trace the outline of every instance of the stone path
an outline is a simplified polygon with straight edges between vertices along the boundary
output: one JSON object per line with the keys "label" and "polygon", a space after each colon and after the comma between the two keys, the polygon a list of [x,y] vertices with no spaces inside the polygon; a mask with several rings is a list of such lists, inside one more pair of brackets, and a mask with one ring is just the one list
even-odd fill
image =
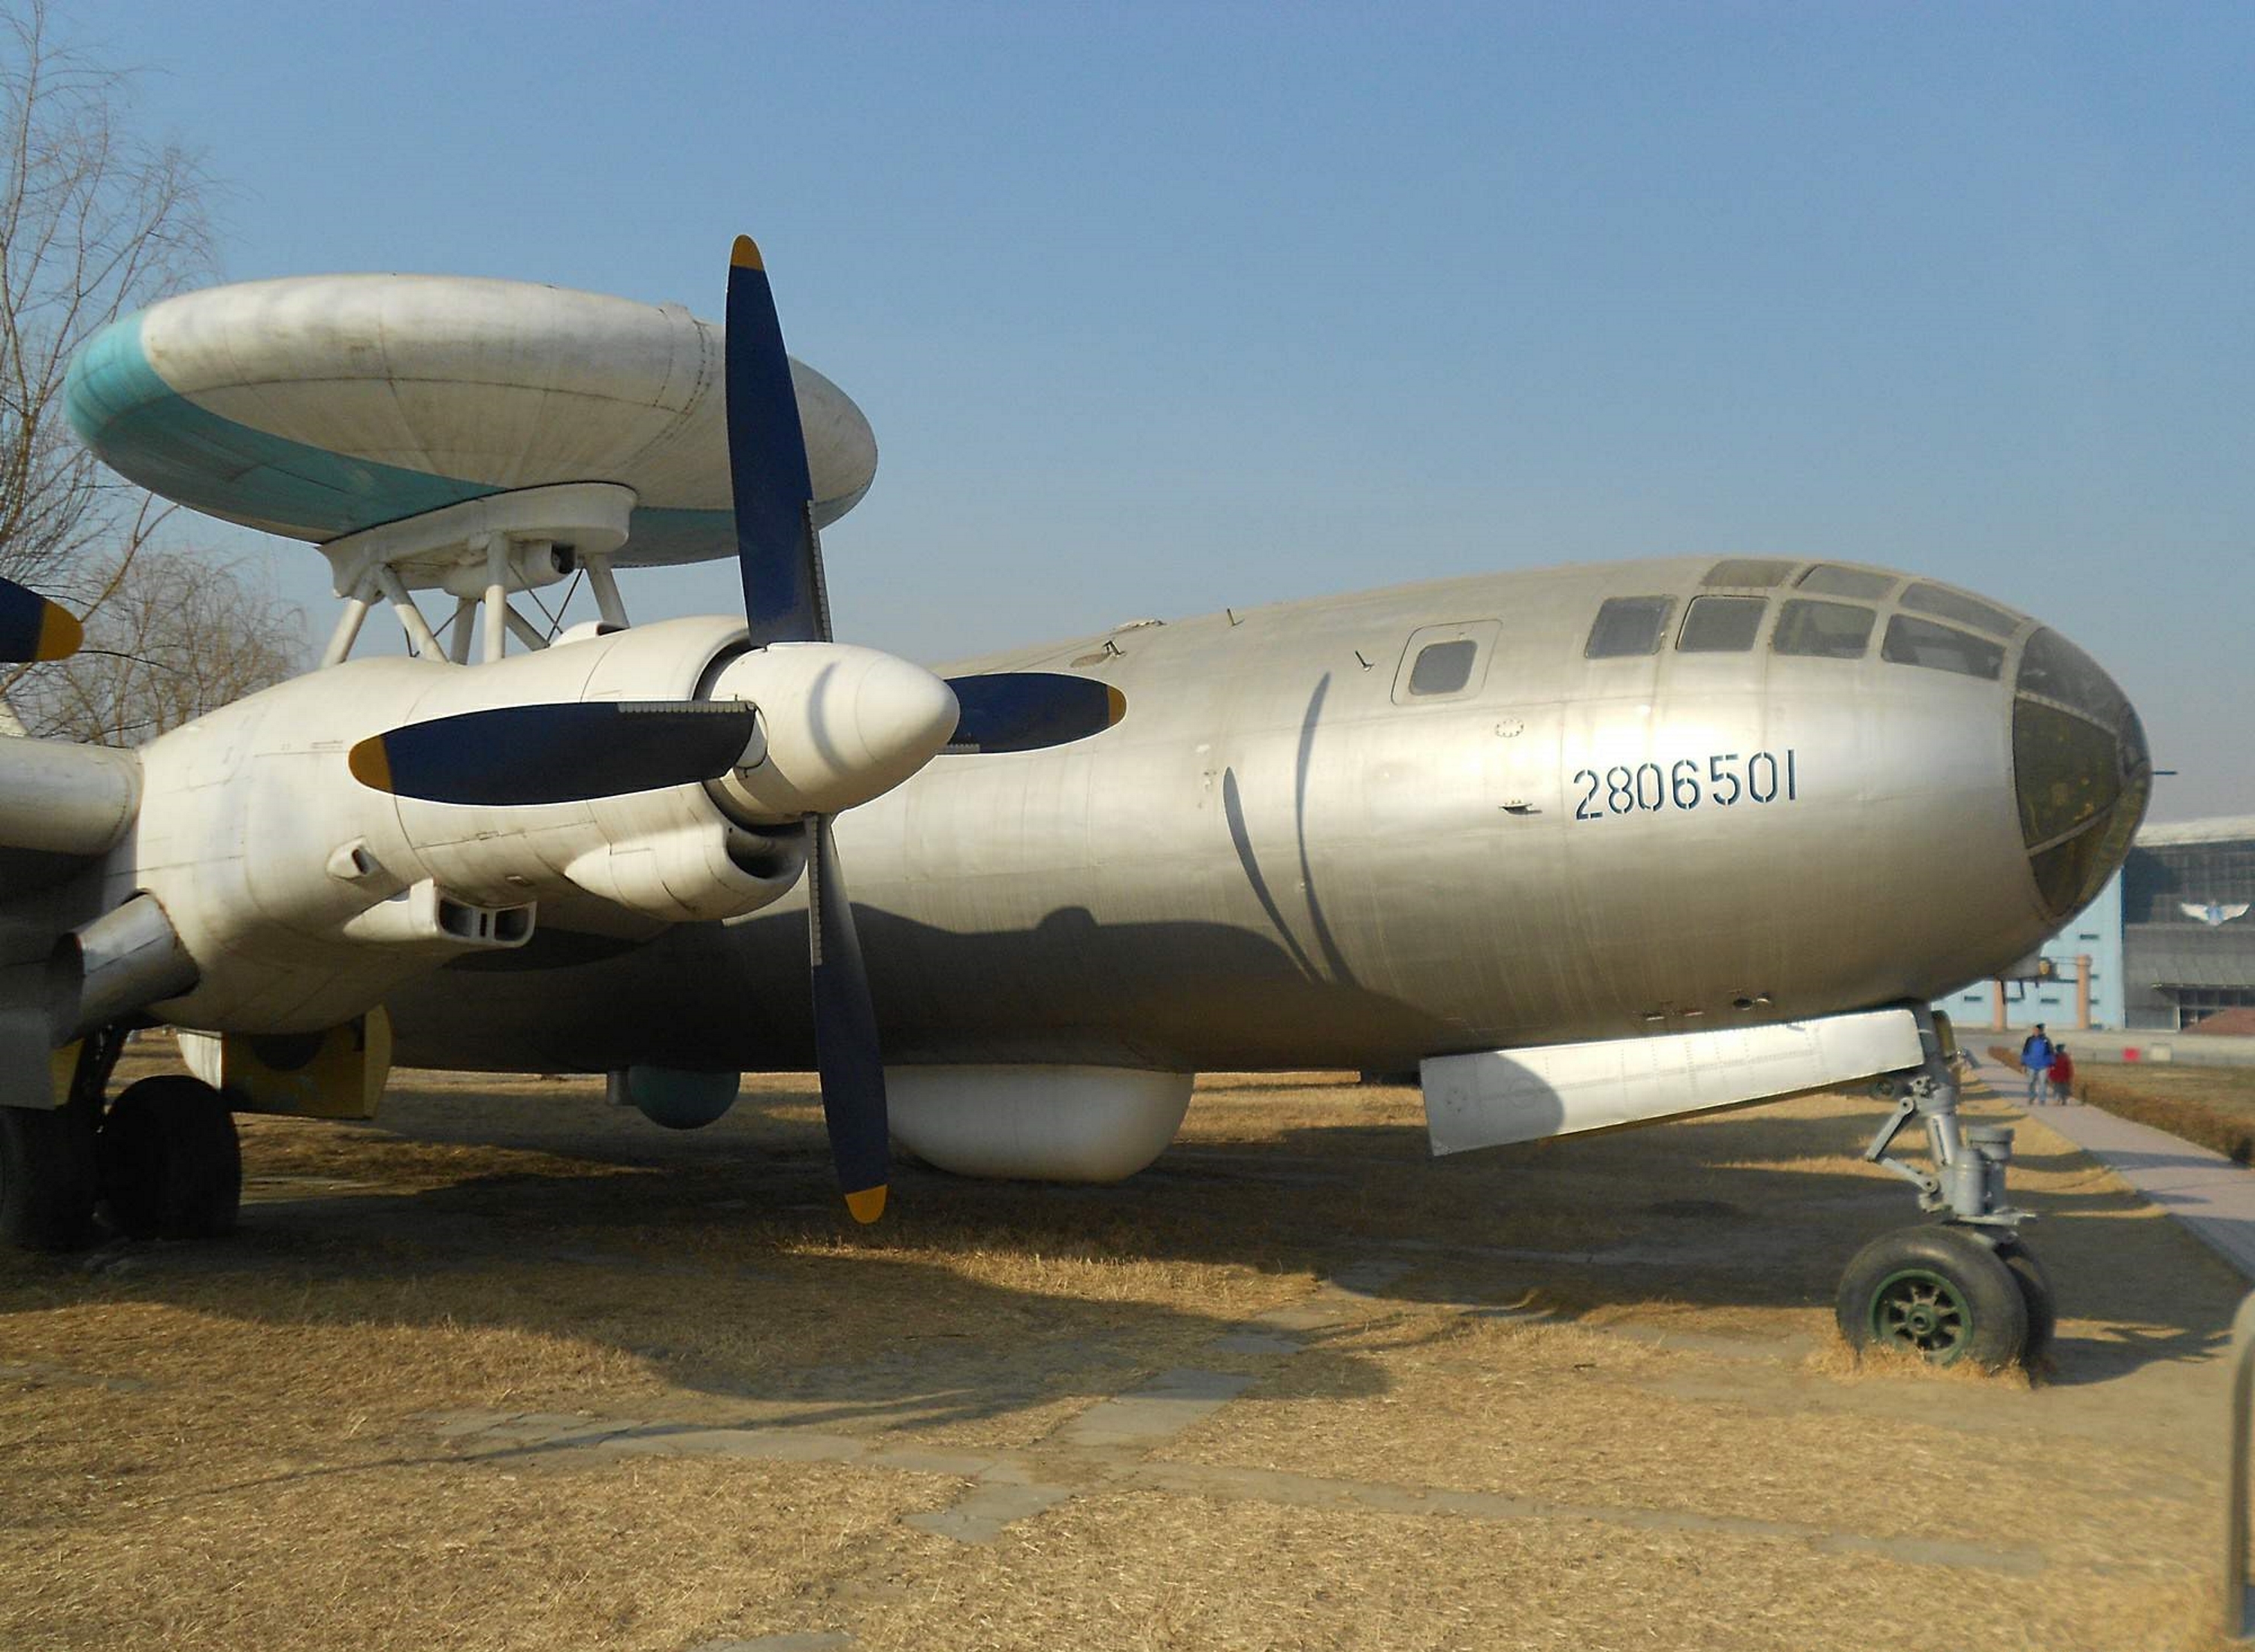
{"label": "stone path", "polygon": [[[2177,1220],[2251,1281],[2255,1281],[2255,1172],[2214,1151],[2092,1106],[2074,1104],[2027,1108],[2028,1114],[2102,1162],[2146,1199]],[[1976,1073],[2001,1099],[2019,1105],[2026,1089],[2018,1074],[1999,1063],[1984,1058],[1976,1059]]]}

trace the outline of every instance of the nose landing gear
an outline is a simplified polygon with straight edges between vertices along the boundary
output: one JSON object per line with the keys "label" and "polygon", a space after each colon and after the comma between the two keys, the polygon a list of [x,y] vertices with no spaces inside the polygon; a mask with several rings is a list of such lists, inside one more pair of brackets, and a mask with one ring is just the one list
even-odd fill
{"label": "nose landing gear", "polygon": [[[1942,1221],[1896,1230],[1871,1241],[1853,1258],[1844,1276],[1835,1312],[1839,1330],[1853,1348],[1889,1345],[1942,1366],[1965,1360],[1993,1369],[2016,1363],[2034,1367],[2047,1355],[2055,1326],[2055,1310],[2047,1275],[2016,1232],[2029,1215],[2004,1203],[2013,1134],[2006,1127],[1963,1125],[1958,1116],[1958,1084],[1946,1030],[1922,1005],[1915,1009],[1926,1058],[1921,1068],[1879,1079],[1879,1092],[1895,1100],[1895,1109],[1864,1154],[1917,1187],[1921,1210],[1944,1213]],[[1888,1147],[1914,1116],[1924,1124],[1934,1170],[1922,1170],[1889,1156]]]}

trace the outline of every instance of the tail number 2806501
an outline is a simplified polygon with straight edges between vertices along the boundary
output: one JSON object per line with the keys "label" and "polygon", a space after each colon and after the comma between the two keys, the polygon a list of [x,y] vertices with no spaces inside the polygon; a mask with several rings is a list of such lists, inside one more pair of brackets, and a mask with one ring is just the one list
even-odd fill
{"label": "tail number 2806501", "polygon": [[1578,793],[1574,819],[1595,821],[1613,816],[1675,810],[1688,811],[1705,805],[1730,807],[1744,802],[1759,805],[1797,801],[1797,764],[1793,749],[1781,752],[1716,753],[1703,758],[1682,757],[1664,766],[1655,762],[1576,770],[1571,780]]}

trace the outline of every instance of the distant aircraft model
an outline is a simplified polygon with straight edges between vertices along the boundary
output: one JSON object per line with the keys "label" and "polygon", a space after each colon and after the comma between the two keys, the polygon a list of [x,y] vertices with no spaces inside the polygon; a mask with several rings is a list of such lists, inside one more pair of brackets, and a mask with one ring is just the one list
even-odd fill
{"label": "distant aircraft model", "polygon": [[[0,742],[0,866],[16,964],[0,1005],[11,1107],[0,1109],[0,1229],[20,1244],[72,1243],[101,1203],[130,1233],[224,1231],[237,1198],[231,1110],[367,1117],[391,1064],[610,1073],[615,1097],[678,1128],[718,1118],[744,1070],[819,1067],[841,1182],[859,1217],[882,1204],[886,1138],[962,1174],[1092,1180],[1131,1175],[1171,1139],[1198,1070],[1315,1065],[1420,1072],[1437,1152],[1520,1142],[1874,1079],[1893,1105],[1871,1147],[1943,1220],[1876,1239],[1849,1265],[1838,1310],[1848,1335],[1997,1364],[2041,1350],[2051,1301],[2003,1194],[2008,1135],[1960,1123],[1948,1033],[1925,1003],[2026,955],[2119,864],[2145,805],[2151,767],[2136,714],[2102,670],[2052,630],[1956,587],[1880,569],[1793,558],[1682,559],[1515,573],[1129,627],[928,673],[830,641],[814,533],[867,489],[875,444],[842,392],[785,359],[755,256],[734,267],[727,347],[686,313],[509,284],[366,277],[260,283],[168,300],[90,346],[73,383],[76,423],[111,465],[201,510],[321,542],[348,604],[323,668],[127,753]],[[629,627],[615,568],[738,550],[750,616]],[[199,1080],[153,1079],[103,1102],[122,1031],[150,1019],[176,1024]],[[604,617],[549,642],[509,599],[581,574]],[[396,608],[418,658],[348,660],[362,617],[379,599]],[[63,646],[69,616],[18,601],[17,648]],[[446,643],[413,599],[436,588],[457,598]],[[1930,1169],[1887,1154],[1912,1121],[1926,1131]]]}

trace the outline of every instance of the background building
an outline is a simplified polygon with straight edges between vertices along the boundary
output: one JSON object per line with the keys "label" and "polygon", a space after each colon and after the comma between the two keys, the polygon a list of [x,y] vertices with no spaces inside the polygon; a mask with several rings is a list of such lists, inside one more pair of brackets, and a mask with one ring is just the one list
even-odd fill
{"label": "background building", "polygon": [[1978,983],[1935,1004],[1962,1028],[2025,1027],[2041,1021],[2055,1030],[2096,1027],[2174,1031],[2223,1009],[2255,1008],[2255,816],[2149,826],[2140,831],[2119,873],[2030,962],[2020,979]]}
{"label": "background building", "polygon": [[2125,955],[2125,1021],[2127,1028],[2173,1030],[2190,1025],[2222,1009],[2255,1008],[2255,816],[2146,827],[2120,873],[2120,910]]}

